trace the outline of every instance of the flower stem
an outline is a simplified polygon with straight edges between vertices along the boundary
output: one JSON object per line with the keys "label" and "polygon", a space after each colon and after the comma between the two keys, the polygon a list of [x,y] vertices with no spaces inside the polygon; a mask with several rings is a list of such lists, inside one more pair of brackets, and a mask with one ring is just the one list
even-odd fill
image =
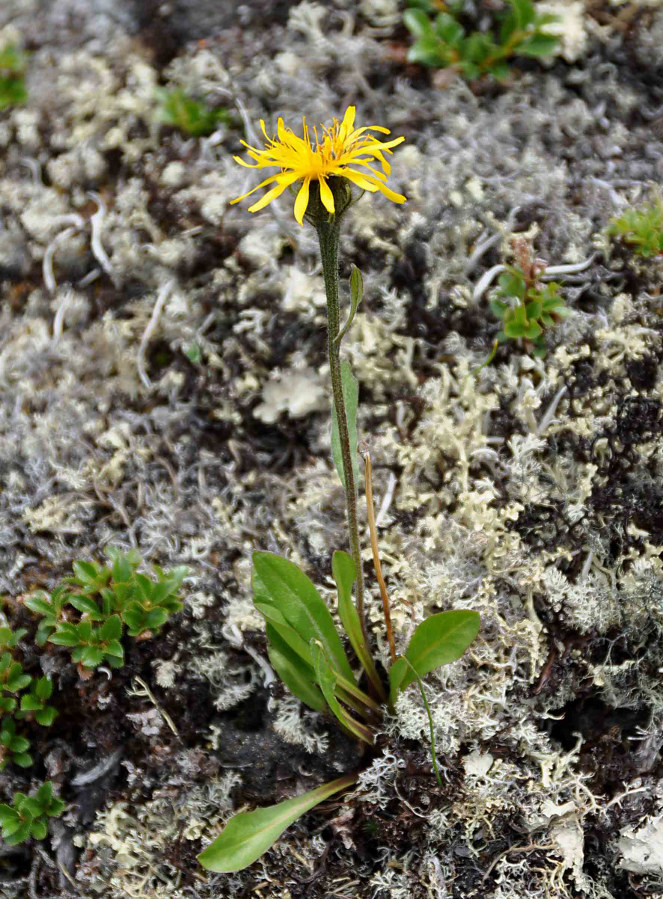
{"label": "flower stem", "polygon": [[356,605],[364,638],[368,640],[364,614],[364,583],[359,541],[357,514],[358,497],[354,474],[341,376],[340,343],[336,341],[340,328],[338,253],[340,238],[340,229],[337,216],[331,216],[325,221],[318,221],[316,225],[319,241],[327,302],[328,324],[328,350],[334,408],[336,412],[343,464],[345,486],[347,521],[351,551],[356,570]]}

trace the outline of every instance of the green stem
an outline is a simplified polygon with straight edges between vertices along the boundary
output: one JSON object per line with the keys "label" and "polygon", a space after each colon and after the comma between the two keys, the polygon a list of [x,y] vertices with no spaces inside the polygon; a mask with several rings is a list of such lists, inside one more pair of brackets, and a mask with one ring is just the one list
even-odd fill
{"label": "green stem", "polygon": [[338,253],[340,238],[340,227],[336,216],[330,216],[327,221],[319,221],[316,226],[319,240],[327,303],[328,321],[328,349],[334,407],[336,412],[344,470],[347,519],[351,552],[356,568],[356,605],[365,641],[368,642],[368,638],[364,615],[364,582],[359,540],[357,516],[358,495],[354,475],[348,431],[348,426],[341,378],[340,343],[336,341],[340,328]]}

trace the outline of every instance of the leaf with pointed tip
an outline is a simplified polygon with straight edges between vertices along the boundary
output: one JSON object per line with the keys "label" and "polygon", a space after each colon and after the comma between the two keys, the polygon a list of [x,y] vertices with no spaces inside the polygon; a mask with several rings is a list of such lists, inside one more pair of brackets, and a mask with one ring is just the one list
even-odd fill
{"label": "leaf with pointed tip", "polygon": [[248,867],[273,845],[287,828],[306,812],[336,793],[351,786],[356,779],[356,775],[347,775],[294,798],[268,807],[240,813],[231,818],[215,841],[197,857],[204,869],[222,873],[235,872]]}
{"label": "leaf with pointed tip", "polygon": [[404,690],[417,676],[422,677],[434,669],[451,662],[461,657],[477,635],[480,625],[480,617],[478,613],[470,610],[454,610],[436,614],[422,621],[416,629],[411,639],[404,658],[398,658],[389,671],[390,685],[390,703],[393,704],[399,691]]}
{"label": "leaf with pointed tip", "polygon": [[354,676],[328,608],[310,579],[293,563],[275,554],[266,552],[254,552],[253,557],[253,582],[255,603],[273,605],[279,610],[287,622],[308,645],[312,639],[320,640],[334,668],[348,680],[354,683]]}
{"label": "leaf with pointed tip", "polygon": [[359,269],[354,265],[352,265],[350,281],[351,301],[351,305],[347,321],[334,340],[335,344],[340,345],[343,338],[350,328],[352,324],[359,306],[363,297],[363,278]]}

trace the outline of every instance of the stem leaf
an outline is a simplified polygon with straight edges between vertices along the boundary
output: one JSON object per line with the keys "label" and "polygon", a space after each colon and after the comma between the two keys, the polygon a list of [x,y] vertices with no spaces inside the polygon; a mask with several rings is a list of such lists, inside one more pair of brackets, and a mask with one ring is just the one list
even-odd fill
{"label": "stem leaf", "polygon": [[240,813],[231,818],[215,841],[197,857],[201,865],[208,870],[221,873],[235,872],[244,869],[255,861],[272,846],[285,830],[301,816],[309,810],[336,793],[350,786],[356,780],[356,775],[347,775],[299,796],[268,807]]}
{"label": "stem leaf", "polygon": [[339,345],[353,323],[357,310],[363,297],[363,277],[359,269],[354,264],[352,266],[350,281],[351,305],[347,321],[339,333],[334,340],[335,344]]}
{"label": "stem leaf", "polygon": [[[341,381],[347,421],[349,444],[355,485],[359,482],[359,471],[357,457],[357,425],[356,420],[358,404],[358,396],[359,388],[357,379],[353,375],[351,367],[347,361],[342,361],[341,366]],[[343,462],[343,457],[336,409],[334,405],[333,411],[332,432],[331,440],[333,460],[343,486],[346,486]]]}

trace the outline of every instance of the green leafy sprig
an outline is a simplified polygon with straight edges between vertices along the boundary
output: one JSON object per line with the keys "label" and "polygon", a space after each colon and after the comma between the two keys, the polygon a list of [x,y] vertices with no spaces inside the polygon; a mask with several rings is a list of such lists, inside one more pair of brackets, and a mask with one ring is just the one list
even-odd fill
{"label": "green leafy sprig", "polygon": [[97,562],[76,561],[73,565],[73,576],[67,578],[49,594],[40,591],[24,601],[29,609],[42,617],[38,626],[37,641],[42,646],[46,641],[72,649],[72,660],[90,671],[105,662],[112,667],[121,667],[124,662],[123,634],[125,630],[130,637],[145,638],[157,633],[170,617],[182,607],[178,594],[188,570],[184,566],[166,572],[155,566],[152,577],[138,571],[142,559],[135,551],[125,554],[109,549],[109,561],[105,565]]}
{"label": "green leafy sprig", "polygon": [[53,683],[48,677],[34,678],[24,670],[22,663],[16,657],[16,649],[27,632],[24,628],[16,631],[3,625],[0,629],[0,770],[4,770],[8,764],[13,763],[20,767],[29,767],[32,763],[32,758],[29,752],[30,740],[24,734],[16,732],[16,720],[33,719],[42,726],[49,727],[58,715],[56,709],[48,704],[53,690]]}
{"label": "green leafy sprig", "polygon": [[27,91],[25,83],[25,75],[27,67],[26,55],[18,45],[10,44],[0,51],[0,111],[10,107],[23,104],[27,98]]}
{"label": "green leafy sprig", "polygon": [[499,276],[497,289],[493,292],[490,304],[491,311],[501,322],[502,328],[496,339],[497,344],[512,340],[522,340],[535,356],[544,357],[547,351],[544,332],[570,313],[560,293],[560,285],[554,282],[540,283],[534,271],[528,275],[519,266],[507,266],[507,270]]}
{"label": "green leafy sprig", "polygon": [[60,816],[65,808],[65,802],[53,795],[53,785],[52,781],[47,781],[38,788],[34,793],[27,795],[21,792],[16,792],[13,797],[12,804],[0,804],[0,825],[3,840],[9,847],[26,841],[31,837],[38,840],[43,840],[47,836],[49,819]]}
{"label": "green leafy sprig", "polygon": [[176,128],[183,133],[192,137],[199,137],[206,136],[214,132],[219,124],[231,124],[231,115],[227,109],[210,107],[203,101],[188,95],[180,88],[169,89],[160,87],[157,91],[158,106],[157,117],[162,123]]}
{"label": "green leafy sprig", "polygon": [[404,12],[403,21],[416,40],[408,52],[408,61],[435,68],[454,68],[469,80],[488,75],[502,81],[509,76],[509,62],[514,56],[545,57],[553,53],[559,45],[559,38],[545,29],[559,20],[555,15],[538,12],[534,3],[529,0],[509,0],[509,9],[502,15],[496,35],[481,31],[467,32],[458,18],[463,9],[463,2],[449,3],[448,9],[440,11],[431,19],[437,8],[430,0],[417,0]]}
{"label": "green leafy sprig", "polygon": [[612,219],[607,229],[607,234],[612,237],[616,237],[631,248],[636,255],[647,258],[663,255],[663,197],[657,195],[650,204],[639,209],[628,209],[620,216]]}

